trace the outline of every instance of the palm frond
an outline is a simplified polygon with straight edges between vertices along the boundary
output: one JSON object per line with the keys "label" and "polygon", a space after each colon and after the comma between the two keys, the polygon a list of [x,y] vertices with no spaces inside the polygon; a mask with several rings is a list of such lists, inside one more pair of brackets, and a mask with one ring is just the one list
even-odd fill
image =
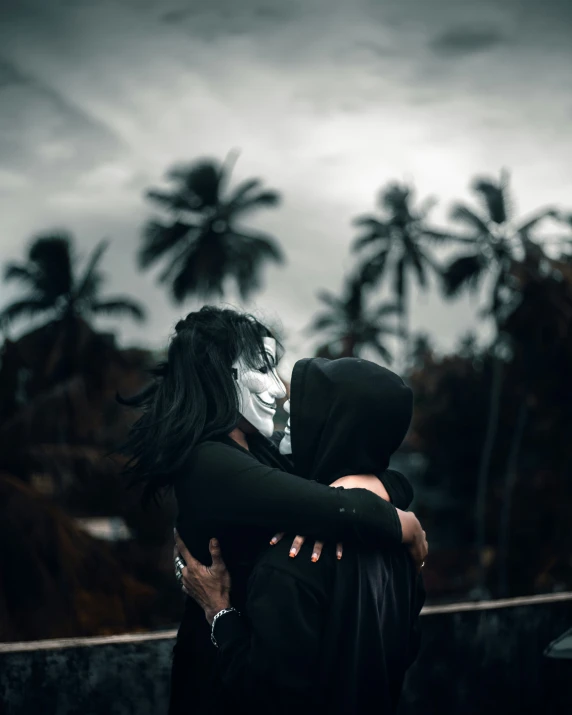
{"label": "palm frond", "polygon": [[546,208],[538,211],[532,216],[521,223],[516,230],[520,235],[526,235],[540,223],[549,218],[558,219],[558,210],[551,208]]}
{"label": "palm frond", "polygon": [[391,235],[391,227],[385,222],[380,220],[374,216],[370,215],[357,216],[351,223],[358,228],[364,229],[364,233],[353,242],[351,250],[356,253],[369,246],[378,242],[387,244]]}
{"label": "palm frond", "polygon": [[47,303],[44,299],[40,298],[28,297],[14,302],[5,307],[0,313],[0,324],[8,324],[18,319],[26,317],[34,317],[54,307]]}
{"label": "palm frond", "polygon": [[249,252],[255,255],[257,259],[270,260],[278,264],[283,264],[285,261],[285,255],[275,239],[268,234],[260,232],[240,232],[232,230],[228,236],[228,241],[233,241],[237,239],[241,242],[240,252]]}
{"label": "palm frond", "polygon": [[474,289],[478,283],[480,277],[484,270],[484,264],[480,254],[470,254],[454,259],[444,270],[442,276],[445,295],[449,297],[454,297],[464,288]]}
{"label": "palm frond", "polygon": [[379,339],[374,339],[370,341],[370,345],[380,356],[389,366],[393,363],[393,357],[391,353],[383,344]]}
{"label": "palm frond", "polygon": [[381,251],[368,260],[364,261],[358,269],[359,280],[366,286],[377,284],[382,278],[384,276],[387,265],[387,261],[389,256],[389,249]]}
{"label": "palm frond", "polygon": [[471,228],[476,230],[478,234],[488,236],[490,233],[487,223],[479,216],[468,207],[462,204],[456,204],[453,208],[450,214],[451,220],[462,223]]}
{"label": "palm frond", "polygon": [[441,231],[434,229],[423,227],[420,233],[420,238],[427,241],[429,243],[437,245],[445,245],[449,243],[473,243],[474,239],[470,237],[460,235],[445,231]]}
{"label": "palm frond", "polygon": [[328,306],[334,310],[339,311],[342,306],[340,299],[338,298],[329,291],[325,290],[321,290],[316,293],[318,300]]}
{"label": "palm frond", "polygon": [[36,281],[37,277],[32,267],[20,264],[9,263],[5,266],[4,275],[4,280],[7,282],[16,280],[26,284],[30,287],[35,288],[36,286]]}
{"label": "palm frond", "polygon": [[482,201],[487,210],[488,215],[491,221],[498,225],[505,223],[509,218],[509,205],[510,199],[508,195],[508,185],[509,179],[507,171],[502,171],[500,179],[498,182],[488,179],[478,178],[473,182],[472,187],[475,192],[479,194]]}
{"label": "palm frond", "polygon": [[196,231],[198,227],[184,222],[177,221],[170,225],[166,225],[156,221],[149,221],[144,229],[142,245],[139,250],[138,255],[139,266],[144,269],[161,259],[164,255],[176,247],[183,241],[187,241],[190,233]]}
{"label": "palm frond", "polygon": [[380,305],[372,311],[372,315],[375,320],[387,317],[396,316],[400,314],[401,310],[400,306],[397,304],[389,303],[385,303]]}
{"label": "palm frond", "polygon": [[260,179],[254,178],[256,179],[248,179],[240,183],[234,190],[228,202],[228,205],[237,205],[247,198],[248,194],[252,193],[254,190],[259,188],[262,183]]}
{"label": "palm frond", "polygon": [[175,212],[184,211],[196,211],[200,206],[200,200],[193,195],[189,195],[179,191],[165,191],[153,189],[148,189],[145,194],[146,198],[159,205],[166,210]]}
{"label": "palm frond", "polygon": [[281,196],[277,191],[266,190],[252,196],[246,197],[235,203],[234,200],[229,208],[234,216],[241,216],[252,209],[267,207],[269,208],[278,206],[281,201]]}
{"label": "palm frond", "polygon": [[337,325],[338,321],[334,314],[323,313],[314,317],[310,325],[306,330],[315,331],[320,331],[328,329],[333,327]]}
{"label": "palm frond", "polygon": [[102,276],[97,274],[98,265],[109,245],[109,241],[102,239],[96,246],[92,252],[85,269],[82,277],[74,288],[74,294],[75,298],[81,300],[95,295],[102,281]]}
{"label": "palm frond", "polygon": [[138,322],[143,322],[146,318],[146,310],[140,303],[127,296],[116,296],[112,298],[92,303],[90,307],[92,313],[99,315],[118,316],[128,315]]}

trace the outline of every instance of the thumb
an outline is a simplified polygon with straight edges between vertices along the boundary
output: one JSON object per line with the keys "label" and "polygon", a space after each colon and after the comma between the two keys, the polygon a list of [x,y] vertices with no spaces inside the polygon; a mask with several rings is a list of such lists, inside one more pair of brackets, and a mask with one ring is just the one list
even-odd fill
{"label": "thumb", "polygon": [[211,555],[212,561],[212,566],[217,566],[222,568],[226,568],[225,564],[222,557],[219,541],[215,538],[212,538],[209,542],[209,550]]}

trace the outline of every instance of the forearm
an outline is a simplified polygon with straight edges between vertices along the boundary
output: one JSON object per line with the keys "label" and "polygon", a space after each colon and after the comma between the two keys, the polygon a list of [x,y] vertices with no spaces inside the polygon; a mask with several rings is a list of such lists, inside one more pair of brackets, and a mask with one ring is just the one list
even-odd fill
{"label": "forearm", "polygon": [[183,521],[194,526],[218,524],[267,528],[271,530],[302,534],[317,533],[327,539],[368,544],[383,542],[401,543],[401,527],[394,507],[369,491],[362,489],[343,490],[330,487],[261,465],[248,455],[243,455],[228,447],[223,460],[216,451],[211,451],[196,470],[193,479],[184,477],[176,485],[179,508],[179,522],[183,528]]}

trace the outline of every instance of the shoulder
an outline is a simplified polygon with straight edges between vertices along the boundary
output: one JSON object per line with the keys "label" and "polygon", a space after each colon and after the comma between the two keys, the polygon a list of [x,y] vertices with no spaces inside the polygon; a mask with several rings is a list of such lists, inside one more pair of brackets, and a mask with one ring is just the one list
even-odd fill
{"label": "shoulder", "polygon": [[179,487],[186,484],[191,484],[195,487],[202,483],[204,476],[211,483],[219,477],[225,480],[240,472],[260,466],[258,460],[247,452],[243,450],[215,440],[200,442],[192,451],[188,461],[177,480]]}
{"label": "shoulder", "polygon": [[242,471],[260,464],[256,457],[243,449],[226,444],[222,442],[212,441],[206,441],[197,445],[193,450],[190,456],[189,465],[190,471],[194,472],[206,470],[212,475],[221,472],[227,473],[237,471]]}

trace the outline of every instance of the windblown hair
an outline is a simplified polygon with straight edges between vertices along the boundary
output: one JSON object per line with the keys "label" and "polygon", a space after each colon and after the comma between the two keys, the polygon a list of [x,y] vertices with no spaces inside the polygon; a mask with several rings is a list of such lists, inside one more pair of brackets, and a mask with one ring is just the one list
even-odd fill
{"label": "windblown hair", "polygon": [[190,313],[177,323],[169,345],[167,359],[151,370],[152,382],[138,394],[130,398],[116,397],[120,403],[143,411],[142,416],[134,423],[122,451],[130,457],[124,470],[133,483],[144,483],[143,501],[158,497],[162,490],[172,485],[198,443],[230,433],[237,426],[239,419],[239,399],[232,367],[239,357],[251,368],[271,367],[264,346],[263,337],[275,337],[268,328],[251,315],[205,305],[200,311]]}

